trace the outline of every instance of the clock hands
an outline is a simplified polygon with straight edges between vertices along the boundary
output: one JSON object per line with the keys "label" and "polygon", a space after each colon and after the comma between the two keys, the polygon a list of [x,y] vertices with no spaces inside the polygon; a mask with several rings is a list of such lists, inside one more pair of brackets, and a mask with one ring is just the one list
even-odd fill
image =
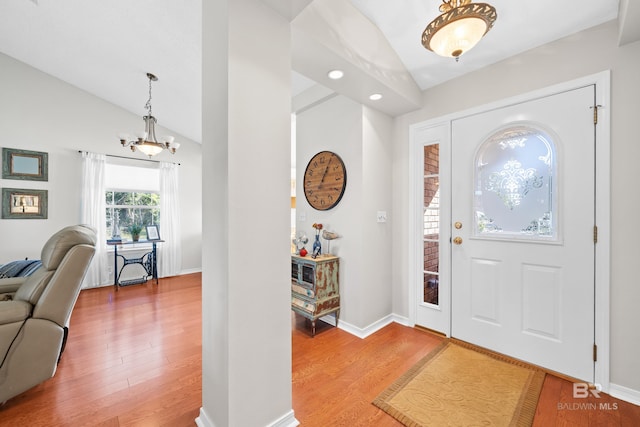
{"label": "clock hands", "polygon": [[319,184],[317,189],[321,189],[325,178],[329,168],[330,163],[333,158],[333,156],[331,156],[329,162],[328,162],[326,167]]}

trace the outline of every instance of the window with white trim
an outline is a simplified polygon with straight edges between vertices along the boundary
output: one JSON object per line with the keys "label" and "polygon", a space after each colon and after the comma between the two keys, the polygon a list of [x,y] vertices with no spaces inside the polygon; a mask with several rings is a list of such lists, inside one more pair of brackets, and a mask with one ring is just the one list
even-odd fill
{"label": "window with white trim", "polygon": [[107,163],[105,173],[106,193],[105,191],[107,237],[112,238],[118,236],[124,240],[132,240],[131,225],[137,225],[141,227],[141,240],[146,238],[146,225],[160,225],[160,219],[159,169],[153,167],[143,167],[127,166]]}

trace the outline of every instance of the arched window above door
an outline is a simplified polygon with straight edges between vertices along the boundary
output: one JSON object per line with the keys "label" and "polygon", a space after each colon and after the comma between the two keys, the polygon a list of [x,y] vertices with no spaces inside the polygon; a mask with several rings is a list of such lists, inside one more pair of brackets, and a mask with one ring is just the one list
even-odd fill
{"label": "arched window above door", "polygon": [[557,144],[548,132],[533,123],[517,123],[501,128],[489,136],[480,146],[475,156],[474,189],[474,210],[475,216],[474,237],[503,239],[501,238],[553,241],[558,240],[558,231],[557,196],[558,192],[557,153]]}

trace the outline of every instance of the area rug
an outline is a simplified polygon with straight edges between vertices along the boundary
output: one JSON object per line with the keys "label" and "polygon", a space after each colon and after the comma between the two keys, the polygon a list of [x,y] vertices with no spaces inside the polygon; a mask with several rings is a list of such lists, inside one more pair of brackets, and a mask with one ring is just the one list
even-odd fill
{"label": "area rug", "polygon": [[462,343],[447,340],[421,360],[375,399],[373,403],[406,426],[531,426],[534,416],[545,373],[527,364]]}

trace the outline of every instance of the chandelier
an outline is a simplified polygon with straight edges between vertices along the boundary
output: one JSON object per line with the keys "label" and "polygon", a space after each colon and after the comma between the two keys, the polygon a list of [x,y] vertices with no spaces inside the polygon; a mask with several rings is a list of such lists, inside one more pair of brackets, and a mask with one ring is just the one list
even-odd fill
{"label": "chandelier", "polygon": [[444,0],[439,9],[442,13],[427,26],[422,35],[422,43],[425,48],[445,57],[454,57],[457,61],[462,54],[473,48],[492,27],[497,17],[495,7],[485,3],[473,3],[469,0]]}
{"label": "chandelier", "polygon": [[155,133],[155,125],[157,122],[156,118],[152,115],[152,107],[151,103],[152,97],[152,81],[157,81],[158,79],[154,74],[146,73],[149,80],[149,97],[144,107],[148,113],[143,118],[145,125],[145,130],[136,134],[136,140],[126,141],[130,138],[126,133],[119,136],[122,147],[130,147],[132,151],[140,150],[141,152],[150,157],[160,153],[165,149],[169,150],[174,155],[180,144],[174,141],[174,136],[166,136],[162,137],[161,142],[157,141]]}

